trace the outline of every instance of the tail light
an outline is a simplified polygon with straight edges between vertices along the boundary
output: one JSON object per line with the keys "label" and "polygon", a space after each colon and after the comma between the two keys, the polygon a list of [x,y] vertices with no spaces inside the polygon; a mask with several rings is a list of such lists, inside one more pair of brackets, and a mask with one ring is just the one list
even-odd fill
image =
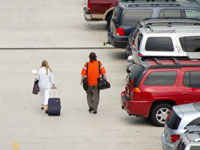
{"label": "tail light", "polygon": [[117,27],[116,35],[120,36],[124,36],[124,29],[119,27],[118,29]]}
{"label": "tail light", "polygon": [[168,122],[168,121],[171,116],[173,112],[173,110],[171,110],[166,119],[166,122]]}
{"label": "tail light", "polygon": [[134,79],[130,80],[130,85],[133,86],[134,84]]}
{"label": "tail light", "polygon": [[175,135],[171,135],[170,140],[171,143],[175,143],[179,137],[181,135],[173,134]]}
{"label": "tail light", "polygon": [[141,96],[141,92],[139,88],[138,87],[134,87],[133,90],[133,94],[135,98],[139,98]]}
{"label": "tail light", "polygon": [[138,56],[144,56],[140,53],[138,53]]}
{"label": "tail light", "polygon": [[90,0],[88,0],[88,10],[90,10],[91,6],[90,8],[91,4],[90,6]]}
{"label": "tail light", "polygon": [[136,41],[132,41],[132,46],[134,46],[134,42]]}

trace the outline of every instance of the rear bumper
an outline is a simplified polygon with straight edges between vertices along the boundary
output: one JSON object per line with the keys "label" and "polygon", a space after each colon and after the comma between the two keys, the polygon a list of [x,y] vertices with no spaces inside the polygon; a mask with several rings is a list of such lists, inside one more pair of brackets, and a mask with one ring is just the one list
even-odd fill
{"label": "rear bumper", "polygon": [[104,19],[102,18],[97,18],[96,19],[95,14],[89,13],[87,8],[85,7],[83,8],[84,14],[84,16],[85,20],[89,22],[94,21],[99,21]]}
{"label": "rear bumper", "polygon": [[150,101],[140,101],[130,100],[126,95],[124,90],[121,94],[121,104],[123,109],[127,111],[126,112],[130,115],[141,116],[145,117],[149,117],[149,113],[151,105],[152,102]]}
{"label": "rear bumper", "polygon": [[174,144],[170,143],[167,142],[165,136],[163,132],[161,135],[162,149],[165,150],[173,150],[174,146]]}
{"label": "rear bumper", "polygon": [[108,42],[113,46],[117,48],[126,48],[128,40],[128,36],[122,36],[124,37],[117,36],[113,36],[111,32],[108,32],[107,36],[108,38]]}

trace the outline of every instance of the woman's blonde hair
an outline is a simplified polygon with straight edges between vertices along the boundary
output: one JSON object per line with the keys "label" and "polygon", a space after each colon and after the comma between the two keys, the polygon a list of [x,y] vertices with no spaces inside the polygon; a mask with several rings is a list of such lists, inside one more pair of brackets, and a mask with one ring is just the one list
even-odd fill
{"label": "woman's blonde hair", "polygon": [[48,69],[53,73],[52,69],[50,68],[48,62],[45,60],[43,60],[41,66],[41,67],[45,67],[46,69],[46,73],[48,76]]}

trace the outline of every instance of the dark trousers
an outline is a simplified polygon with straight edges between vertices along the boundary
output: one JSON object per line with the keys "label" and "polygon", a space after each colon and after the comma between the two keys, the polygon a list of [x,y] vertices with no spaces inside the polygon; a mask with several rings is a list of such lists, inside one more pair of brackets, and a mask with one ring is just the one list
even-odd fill
{"label": "dark trousers", "polygon": [[99,94],[100,96],[99,88],[98,90],[97,85],[93,85],[95,86],[88,86],[87,93],[86,91],[87,95],[87,98],[88,106],[93,108],[93,111],[97,111],[97,109],[99,102],[99,96],[100,98]]}

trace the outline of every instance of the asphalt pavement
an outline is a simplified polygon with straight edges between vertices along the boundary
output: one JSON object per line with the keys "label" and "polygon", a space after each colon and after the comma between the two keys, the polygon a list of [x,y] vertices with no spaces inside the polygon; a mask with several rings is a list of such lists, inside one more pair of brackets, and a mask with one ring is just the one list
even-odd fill
{"label": "asphalt pavement", "polygon": [[[124,89],[126,81],[126,57],[124,49],[118,49],[102,45],[106,40],[106,26],[105,22],[88,23],[84,20],[83,13],[83,0],[68,1],[64,0],[45,0],[41,1],[37,0],[32,1],[22,0],[9,1],[7,0],[1,0],[0,11],[1,16],[0,23],[0,77],[1,81],[0,92],[0,112],[1,116],[0,123],[0,149],[7,150],[14,150],[14,143],[17,143],[19,150],[67,150],[65,149],[75,150],[161,150],[161,141],[160,136],[163,131],[163,127],[154,127],[147,118],[128,116],[126,112],[121,109],[120,100],[120,93]],[[107,71],[108,80],[111,82],[111,88],[106,90],[101,91],[99,108],[97,114],[89,114],[86,99],[86,94],[80,84],[80,73],[84,63],[88,61],[88,56],[91,51],[96,52],[98,59],[102,61]],[[32,69],[38,69],[43,59],[49,60],[48,61],[53,70],[58,91],[58,95],[61,99],[62,108],[60,117],[50,117],[40,109],[40,96],[31,94],[34,79],[34,75],[31,72]]]}

